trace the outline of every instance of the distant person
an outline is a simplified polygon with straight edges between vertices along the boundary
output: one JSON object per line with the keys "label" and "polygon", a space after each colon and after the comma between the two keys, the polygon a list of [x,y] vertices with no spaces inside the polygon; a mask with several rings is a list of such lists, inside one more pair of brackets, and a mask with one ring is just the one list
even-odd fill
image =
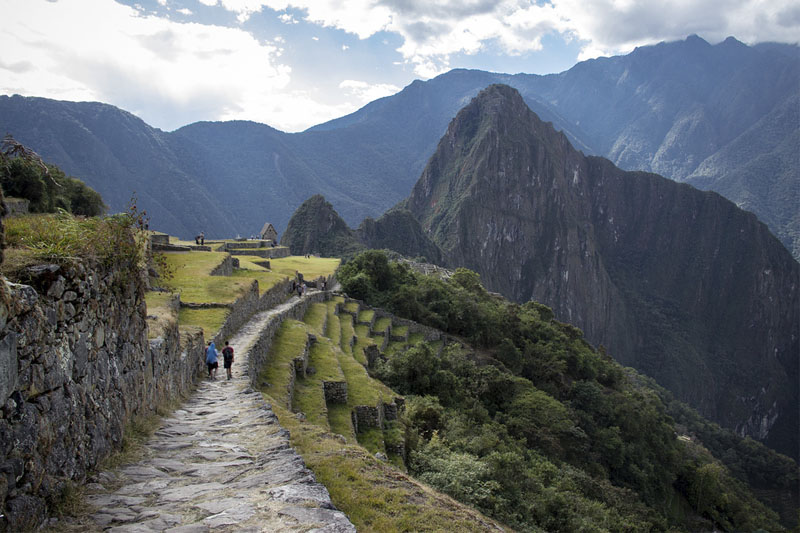
{"label": "distant person", "polygon": [[226,370],[228,380],[232,379],[232,365],[234,361],[234,349],[230,346],[228,341],[226,341],[225,346],[222,351],[224,367]]}
{"label": "distant person", "polygon": [[300,284],[298,283],[296,288],[298,297],[302,297],[303,289],[302,284]]}
{"label": "distant person", "polygon": [[301,295],[306,293],[307,289],[306,283],[302,283],[301,290]]}
{"label": "distant person", "polygon": [[206,363],[208,371],[209,378],[213,380],[216,378],[216,374],[218,369],[218,362],[217,353],[215,345],[213,341],[209,341],[208,346],[206,350]]}
{"label": "distant person", "polygon": [[198,245],[200,244],[200,236],[199,234],[195,236],[195,240],[197,246]]}
{"label": "distant person", "polygon": [[324,292],[327,288],[327,282],[328,281],[324,280],[322,282],[322,289]]}
{"label": "distant person", "polygon": [[204,232],[201,232],[200,235],[200,244],[203,245],[204,245]]}

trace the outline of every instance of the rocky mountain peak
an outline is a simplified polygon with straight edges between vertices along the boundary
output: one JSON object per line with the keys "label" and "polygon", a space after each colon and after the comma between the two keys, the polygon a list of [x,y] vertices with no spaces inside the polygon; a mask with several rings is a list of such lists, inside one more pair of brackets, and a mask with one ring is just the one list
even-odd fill
{"label": "rocky mountain peak", "polygon": [[528,109],[515,89],[496,84],[479,93],[454,119],[404,205],[417,217],[426,233],[442,249],[447,267],[464,266],[478,272],[488,288],[519,302],[535,300],[552,307],[559,319],[578,325],[593,344],[603,344],[615,358],[650,375],[713,420],[797,456],[798,345],[800,318],[798,296],[799,265],[758,219],[721,197],[648,173],[623,171],[604,158],[583,156],[562,135]]}

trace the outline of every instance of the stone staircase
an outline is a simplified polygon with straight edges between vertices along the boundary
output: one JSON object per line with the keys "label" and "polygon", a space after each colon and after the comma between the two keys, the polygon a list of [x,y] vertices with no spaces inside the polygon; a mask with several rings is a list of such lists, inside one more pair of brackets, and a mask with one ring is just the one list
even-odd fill
{"label": "stone staircase", "polygon": [[211,531],[279,532],[288,531],[354,532],[355,528],[344,515],[333,506],[326,488],[317,482],[300,457],[290,446],[288,432],[281,428],[269,404],[251,386],[251,355],[264,348],[265,331],[274,330],[276,321],[281,321],[285,315],[306,307],[308,303],[294,297],[284,303],[256,315],[229,339],[236,353],[232,380],[226,380],[221,367],[216,380],[204,380],[186,403],[166,419],[146,445],[144,459],[113,472],[100,472],[87,485],[87,500],[94,510],[87,516],[50,525],[58,531],[162,532],[187,533]]}

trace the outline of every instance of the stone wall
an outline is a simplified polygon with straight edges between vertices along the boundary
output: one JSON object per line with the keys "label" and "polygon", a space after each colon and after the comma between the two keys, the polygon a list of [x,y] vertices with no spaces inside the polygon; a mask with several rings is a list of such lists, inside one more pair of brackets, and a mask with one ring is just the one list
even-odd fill
{"label": "stone wall", "polygon": [[346,404],[348,400],[348,389],[346,381],[323,381],[323,387],[325,402],[334,403]]}
{"label": "stone wall", "polygon": [[5,197],[4,200],[6,205],[7,211],[6,215],[8,216],[21,215],[28,214],[30,201],[28,199]]}
{"label": "stone wall", "polygon": [[[254,279],[249,286],[237,300],[233,304],[227,305],[231,310],[220,329],[212,339],[217,345],[220,345],[226,340],[243,325],[244,325],[255,312],[260,309],[260,303],[258,282]],[[187,305],[182,303],[183,306]]]}
{"label": "stone wall", "polygon": [[351,412],[351,418],[354,429],[356,433],[368,427],[379,428],[383,428],[384,415],[382,405],[375,406],[359,405],[355,406]]}
{"label": "stone wall", "polygon": [[265,248],[245,249],[239,249],[227,250],[238,255],[255,256],[265,258],[281,258],[288,257],[290,254],[289,249],[285,247],[269,247]]}
{"label": "stone wall", "polygon": [[17,531],[36,527],[48,510],[48,502],[59,495],[68,481],[82,482],[87,473],[121,444],[124,426],[135,416],[149,414],[169,399],[187,393],[203,370],[203,340],[201,334],[187,335],[179,343],[177,325],[152,342],[147,339],[143,280],[124,269],[109,270],[80,263],[69,266],[43,265],[29,269],[27,286],[0,281],[0,498],[0,531]]}
{"label": "stone wall", "polygon": [[[248,364],[248,375],[254,388],[258,388],[258,372],[269,360],[269,353],[273,340],[283,321],[287,319],[301,320],[310,306],[314,303],[326,301],[329,295],[324,292],[307,293],[307,295],[282,308],[276,310],[268,322],[262,329],[258,338],[251,349]],[[285,289],[288,294],[289,283]]]}
{"label": "stone wall", "polygon": [[228,255],[223,261],[210,272],[210,276],[231,276],[233,272],[234,266],[234,260],[232,256]]}
{"label": "stone wall", "polygon": [[[375,318],[384,317],[389,317],[391,320],[394,327],[401,326],[408,326],[408,330],[409,334],[416,333],[422,333],[425,341],[430,342],[441,340],[444,338],[444,333],[439,330],[418,323],[414,321],[398,317],[382,309],[375,308]],[[365,308],[369,308],[367,305],[359,301],[360,305]]]}

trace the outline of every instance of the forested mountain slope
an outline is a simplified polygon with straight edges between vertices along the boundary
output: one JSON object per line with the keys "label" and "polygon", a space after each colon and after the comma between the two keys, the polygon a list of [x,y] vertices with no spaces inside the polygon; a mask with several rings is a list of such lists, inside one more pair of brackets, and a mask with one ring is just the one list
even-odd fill
{"label": "forested mountain slope", "polygon": [[478,272],[489,290],[496,291],[517,302],[538,301],[552,307],[559,319],[578,325],[594,345],[604,345],[614,358],[651,376],[709,418],[797,458],[798,450],[798,359],[800,352],[800,301],[798,297],[800,266],[757,218],[719,196],[648,173],[622,171],[604,158],[583,155],[572,147],[566,137],[538,119],[513,88],[497,85],[486,89],[456,116],[409,198],[400,205],[413,213],[443,253],[447,267],[466,267]]}

